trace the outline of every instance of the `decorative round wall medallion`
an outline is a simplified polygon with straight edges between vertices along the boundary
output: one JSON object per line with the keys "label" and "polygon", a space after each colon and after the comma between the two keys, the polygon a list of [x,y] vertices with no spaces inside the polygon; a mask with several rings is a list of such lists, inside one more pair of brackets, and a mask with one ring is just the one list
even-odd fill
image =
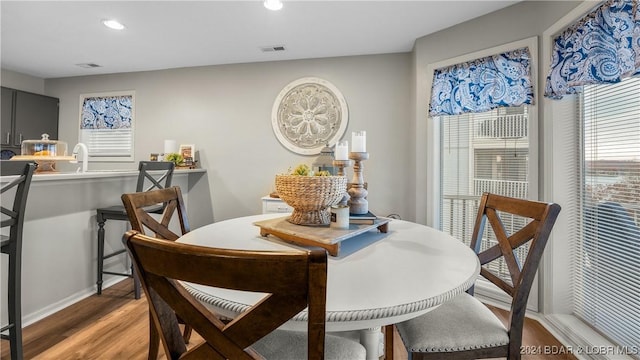
{"label": "decorative round wall medallion", "polygon": [[273,130],[280,143],[288,149],[298,154],[311,155],[319,154],[326,145],[333,146],[344,134],[348,121],[348,110],[346,102],[342,94],[334,85],[327,81],[319,78],[308,77],[296,80],[290,83],[283,88],[275,100],[272,110],[272,124]]}

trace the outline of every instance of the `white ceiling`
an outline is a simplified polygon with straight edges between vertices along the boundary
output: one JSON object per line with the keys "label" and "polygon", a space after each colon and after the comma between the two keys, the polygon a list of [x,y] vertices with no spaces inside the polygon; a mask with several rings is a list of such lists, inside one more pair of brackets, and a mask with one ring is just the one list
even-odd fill
{"label": "white ceiling", "polygon": [[[13,1],[2,0],[0,4],[1,22],[1,67],[5,69],[43,78],[50,78],[224,64],[405,52],[412,51],[415,39],[513,4],[519,1],[491,1],[487,0],[453,1],[337,1],[284,0],[284,8],[276,12],[265,9],[259,1]],[[126,25],[126,30],[118,32],[104,27],[100,20],[114,18]],[[262,52],[261,47],[283,45],[287,50],[280,52]],[[102,67],[86,69],[75,64],[94,63]]]}

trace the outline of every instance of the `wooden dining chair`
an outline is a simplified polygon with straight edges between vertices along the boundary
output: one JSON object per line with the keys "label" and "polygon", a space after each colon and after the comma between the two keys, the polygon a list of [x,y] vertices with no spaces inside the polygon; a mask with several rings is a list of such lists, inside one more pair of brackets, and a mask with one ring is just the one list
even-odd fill
{"label": "wooden dining chair", "polygon": [[37,165],[33,162],[13,161],[1,161],[0,170],[2,177],[9,176],[16,176],[15,178],[2,184],[0,192],[2,196],[2,203],[0,207],[1,215],[1,229],[9,228],[7,235],[0,235],[0,249],[2,254],[6,254],[8,258],[7,285],[7,299],[8,323],[0,329],[0,332],[8,331],[8,336],[2,334],[2,338],[9,340],[11,359],[23,359],[22,330],[21,293],[22,244],[23,228],[27,199],[33,174]]}
{"label": "wooden dining chair", "polygon": [[[363,346],[355,341],[325,334],[327,267],[327,255],[324,250],[292,251],[287,252],[220,249],[166,241],[146,236],[133,230],[127,232],[123,238],[138,272],[151,309],[153,319],[160,333],[165,352],[168,359],[272,359],[276,360],[297,359],[319,360],[324,359],[364,359],[366,354]],[[195,298],[182,286],[181,281],[219,288],[262,293],[264,297],[248,309],[226,324]],[[276,329],[308,307],[308,332],[291,332]],[[178,327],[177,316],[185,320],[205,341],[188,349]]]}
{"label": "wooden dining chair", "polygon": [[[179,186],[175,186],[168,188],[127,194],[123,194],[121,198],[132,229],[137,231],[143,234],[152,235],[156,238],[170,241],[174,241],[190,231],[186,208]],[[150,315],[150,329],[149,350],[148,359],[157,359],[160,340],[157,329]],[[189,342],[191,335],[192,329],[189,325],[185,325],[183,335],[185,342]],[[170,225],[179,226],[180,230],[179,234],[170,229]],[[159,207],[163,209],[161,215],[154,211]]]}
{"label": "wooden dining chair", "polygon": [[[128,221],[129,219],[125,209],[122,205],[114,205],[112,206],[98,208],[96,211],[96,220],[98,225],[97,238],[98,245],[97,264],[97,280],[96,282],[98,295],[102,294],[103,274],[131,277],[134,279],[134,298],[140,299],[140,286],[133,269],[129,272],[104,271],[104,261],[109,258],[126,253],[126,249],[119,249],[105,255],[105,224],[107,220],[113,220]],[[138,168],[139,171],[136,186],[136,192],[141,192],[170,187],[171,185],[175,164],[171,162],[140,161]],[[163,211],[163,206],[156,206],[149,212],[160,213]]]}
{"label": "wooden dining chair", "polygon": [[[482,268],[480,274],[512,298],[508,327],[504,327],[501,321],[483,304],[473,296],[473,287],[467,291],[424,315],[395,325],[411,359],[471,359],[501,357],[512,359],[521,359],[520,350],[526,306],[533,280],[551,231],[561,208],[558,204],[519,199],[484,193],[481,198],[470,247],[477,253]],[[506,281],[485,265],[497,259],[504,259],[510,277]],[[497,244],[481,252],[482,237],[486,236],[484,229],[487,221],[490,225],[487,230],[492,231],[497,240]],[[505,227],[506,219],[512,224],[521,223],[520,227],[508,234]],[[392,327],[388,325],[386,334],[387,346],[393,347]],[[522,246],[529,246],[525,257],[516,255],[516,249]]]}

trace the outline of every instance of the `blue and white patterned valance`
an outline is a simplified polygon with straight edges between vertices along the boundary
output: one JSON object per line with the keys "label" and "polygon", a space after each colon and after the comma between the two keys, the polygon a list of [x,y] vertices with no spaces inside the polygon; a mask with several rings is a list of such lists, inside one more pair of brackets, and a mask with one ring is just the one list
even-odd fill
{"label": "blue and white patterned valance", "polygon": [[508,107],[534,103],[534,93],[531,81],[530,58],[529,48],[523,48],[435,70],[429,112],[430,116],[447,115],[456,115],[464,113],[474,113],[485,112],[498,107]]}
{"label": "blue and white patterned valance", "polygon": [[640,74],[640,25],[639,0],[610,0],[600,6],[571,27],[566,30],[555,39],[552,56],[552,64],[547,79],[545,89],[545,96],[556,99],[562,98],[564,95],[576,93],[582,85],[609,83],[616,83],[627,77]]}
{"label": "blue and white patterned valance", "polygon": [[83,100],[80,129],[130,129],[132,124],[132,95],[125,95],[121,96],[88,97]]}

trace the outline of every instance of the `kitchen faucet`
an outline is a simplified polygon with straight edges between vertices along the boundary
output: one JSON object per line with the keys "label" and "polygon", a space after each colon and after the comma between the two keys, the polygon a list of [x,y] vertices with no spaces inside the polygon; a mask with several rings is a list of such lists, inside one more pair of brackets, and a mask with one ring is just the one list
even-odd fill
{"label": "kitchen faucet", "polygon": [[72,154],[75,160],[69,161],[72,163],[78,163],[78,152],[81,147],[82,151],[82,168],[78,167],[78,168],[76,172],[81,172],[83,173],[87,172],[88,166],[88,151],[87,146],[83,143],[78,143],[74,148]]}

